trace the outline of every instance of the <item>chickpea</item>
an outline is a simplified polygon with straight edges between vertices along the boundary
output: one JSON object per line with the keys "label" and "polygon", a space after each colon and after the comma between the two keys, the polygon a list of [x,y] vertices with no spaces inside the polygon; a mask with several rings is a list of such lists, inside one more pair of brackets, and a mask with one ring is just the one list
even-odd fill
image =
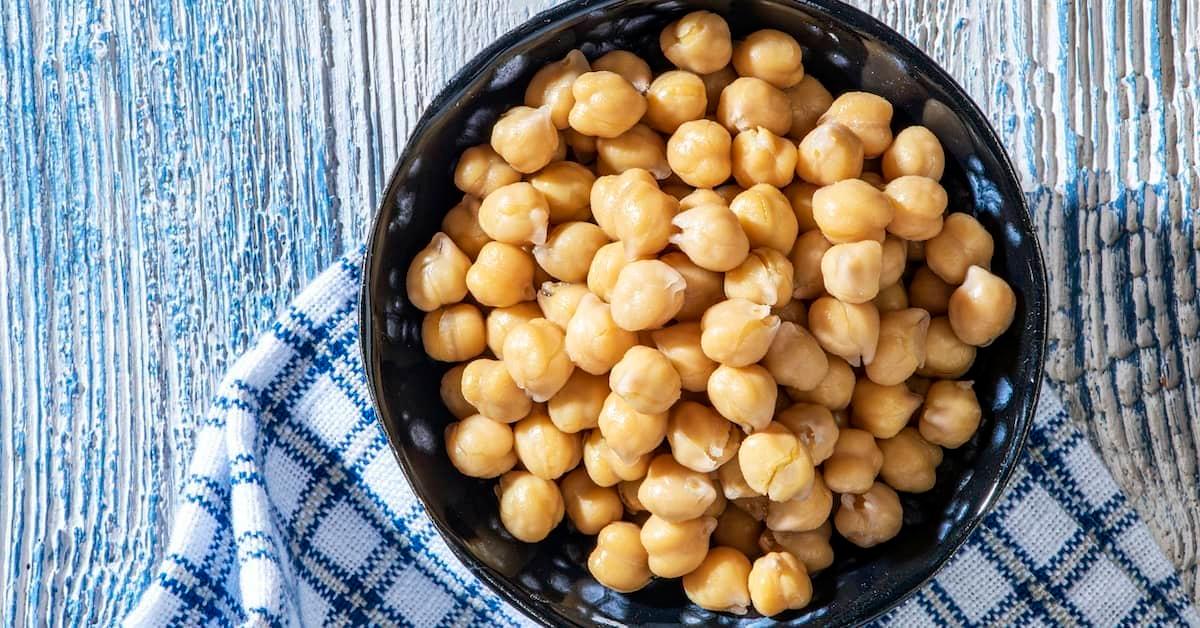
{"label": "chickpea", "polygon": [[707,107],[707,99],[705,83],[699,76],[690,72],[678,70],[663,73],[651,83],[646,93],[647,107],[645,122],[652,128],[662,133],[673,134],[682,123],[703,118]]}
{"label": "chickpea", "polygon": [[833,98],[829,91],[815,78],[806,74],[800,82],[784,90],[791,103],[792,123],[787,136],[794,140],[801,140],[817,126],[817,121],[833,102]]}
{"label": "chickpea", "polygon": [[810,603],[812,596],[812,584],[805,566],[799,559],[787,552],[771,552],[757,559],[754,563],[748,578],[748,587],[754,607],[761,615],[769,617],[790,609],[802,609]]}
{"label": "chickpea", "polygon": [[637,343],[636,335],[617,326],[612,318],[609,306],[590,293],[582,298],[566,329],[565,348],[570,359],[581,369],[595,375],[607,373],[620,359],[628,349]]}
{"label": "chickpea", "polygon": [[905,309],[909,308],[908,295],[902,282],[897,282],[886,287],[880,288],[879,293],[873,301],[881,316],[886,313]]}
{"label": "chickpea", "polygon": [[1016,300],[1015,294],[1007,282],[979,266],[971,266],[962,285],[955,289],[949,300],[948,317],[955,335],[965,343],[981,347],[989,345],[1009,328],[1015,316]]}
{"label": "chickpea", "polygon": [[477,198],[485,197],[495,190],[521,180],[521,174],[511,166],[489,145],[480,145],[466,149],[460,157],[454,172],[454,182],[457,188],[467,194]]}
{"label": "chickpea", "polygon": [[912,307],[916,307],[927,310],[932,316],[947,314],[950,297],[956,288],[945,282],[926,266],[921,266],[915,272],[909,286],[909,299]]}
{"label": "chickpea", "polygon": [[[717,518],[726,510],[729,505],[729,501],[724,496],[719,483],[714,480],[714,485],[716,489],[716,498],[710,506],[704,511],[704,516],[708,517]],[[710,479],[713,474],[709,473]]]}
{"label": "chickpea", "polygon": [[725,612],[741,615],[746,613],[751,603],[748,581],[751,570],[751,564],[744,554],[730,547],[713,547],[698,568],[684,576],[682,580],[686,595],[693,603],[707,610]]}
{"label": "chickpea", "polygon": [[539,265],[553,277],[562,281],[574,283],[585,281],[592,261],[597,251],[609,241],[603,231],[594,224],[586,222],[569,222],[558,225],[553,229],[543,245],[534,246],[533,254]]}
{"label": "chickpea", "polygon": [[778,136],[786,135],[791,125],[791,101],[784,92],[765,81],[752,77],[742,77],[735,80],[721,92],[715,118],[732,134],[758,127],[762,127]]}
{"label": "chickpea", "polygon": [[666,155],[666,144],[662,137],[649,127],[643,124],[636,124],[626,132],[614,138],[598,138],[597,143],[598,160],[596,167],[601,175],[617,174],[633,168],[640,168],[648,171],[657,179],[665,179],[672,174]]}
{"label": "chickpea", "polygon": [[774,380],[766,369],[754,364],[742,367],[735,367],[723,364],[714,371],[708,382],[707,392],[714,407],[721,415],[737,424],[748,433],[763,429],[769,424],[775,408],[778,391]]}
{"label": "chickpea", "polygon": [[747,38],[733,46],[732,63],[739,75],[759,78],[781,89],[791,87],[799,83],[805,76],[802,60],[802,50],[798,42],[790,35],[774,29],[763,29],[750,34]]}
{"label": "chickpea", "polygon": [[571,86],[575,102],[568,116],[570,127],[581,133],[602,138],[614,138],[629,130],[640,120],[646,109],[646,100],[638,90],[619,74],[606,71],[594,71],[580,75]]}
{"label": "chickpea", "polygon": [[871,433],[860,429],[847,428],[841,429],[832,455],[823,463],[823,479],[830,490],[837,493],[850,493],[859,494],[870,490],[881,467],[883,456]]}
{"label": "chickpea", "polygon": [[481,250],[474,263],[467,272],[466,281],[470,294],[481,304],[493,307],[507,307],[534,298],[533,282],[534,262],[532,255],[516,246],[500,242],[488,242]]}
{"label": "chickpea", "polygon": [[907,425],[914,412],[921,406],[923,400],[921,396],[912,392],[902,383],[891,385],[881,385],[867,378],[860,378],[855,387],[852,399],[852,413],[850,421],[852,426],[870,433],[877,438],[891,438]]}
{"label": "chickpea", "polygon": [[916,371],[921,376],[948,379],[953,379],[963,376],[973,364],[976,356],[976,347],[962,342],[954,332],[949,319],[944,316],[931,319],[925,338],[925,363]]}
{"label": "chickpea", "polygon": [[818,126],[802,138],[797,149],[796,173],[803,181],[819,185],[829,185],[843,180],[856,178],[863,174],[863,148],[861,140],[847,127],[836,123],[829,123]]}
{"label": "chickpea", "polygon": [[634,53],[623,50],[613,50],[602,55],[591,63],[592,71],[606,71],[615,73],[623,77],[638,91],[643,93],[648,90],[652,77],[651,69],[647,63]]}
{"label": "chickpea", "polygon": [[584,443],[583,452],[583,462],[590,478],[599,486],[613,486],[623,481],[634,481],[642,479],[646,474],[652,458],[651,454],[643,455],[630,463],[625,463],[609,446],[599,430],[591,430]]}
{"label": "chickpea", "polygon": [[504,364],[515,382],[536,402],[545,402],[555,395],[565,384],[575,368],[565,348],[565,336],[563,330],[546,319],[538,318],[512,328],[504,339]]}
{"label": "chickpea", "polygon": [[614,454],[622,461],[628,464],[635,462],[639,457],[651,452],[658,447],[665,437],[668,417],[666,411],[655,413],[644,413],[637,411],[615,392],[608,395],[602,407],[598,422],[600,431]]}
{"label": "chickpea", "polygon": [[565,330],[584,295],[589,293],[586,285],[581,283],[553,282],[544,282],[538,290],[536,297],[538,306],[543,316]]}
{"label": "chickpea", "polygon": [[626,593],[643,588],[651,579],[652,575],[648,566],[648,555],[640,540],[640,528],[634,523],[616,521],[605,526],[598,534],[596,547],[588,557],[588,569],[594,578],[604,586],[615,591]]}
{"label": "chickpea", "polygon": [[478,308],[471,304],[461,303],[435,310],[426,314],[423,320],[421,334],[425,352],[433,359],[445,362],[455,362],[469,359],[482,353],[486,345],[486,335],[483,318]]}
{"label": "chickpea", "polygon": [[487,359],[476,359],[467,364],[462,374],[461,387],[463,397],[483,415],[491,419],[506,423],[512,423],[528,415],[532,407],[532,401],[514,382],[501,361]]}
{"label": "chickpea", "polygon": [[722,196],[711,189],[700,188],[694,190],[685,197],[680,200],[680,211],[685,211],[697,207],[710,204],[723,205],[728,205],[727,201]]}
{"label": "chickpea", "polygon": [[790,204],[797,219],[798,233],[805,233],[819,228],[813,218],[812,205],[813,194],[819,187],[803,181],[795,181],[786,187],[783,191]]}
{"label": "chickpea", "polygon": [[550,419],[557,429],[569,434],[598,427],[599,416],[605,400],[609,392],[607,381],[604,377],[590,374],[580,369],[575,369],[564,386],[548,401],[547,408]]}
{"label": "chickpea", "polygon": [[853,366],[870,363],[875,357],[879,335],[880,318],[875,306],[870,302],[858,304],[845,303],[835,298],[826,296],[818,298],[810,305],[809,316],[810,330],[826,351],[842,357]]}
{"label": "chickpea", "polygon": [[682,122],[672,134],[667,143],[666,154],[669,166],[685,183],[698,188],[710,188],[718,185],[730,177],[732,170],[732,138],[729,132],[719,124],[705,119]]}
{"label": "chickpea", "polygon": [[469,195],[464,195],[461,201],[449,210],[443,219],[441,226],[442,230],[469,259],[474,260],[482,248],[490,239],[479,225],[478,220],[479,200]]}
{"label": "chickpea", "polygon": [[682,401],[671,409],[666,438],[670,444],[672,454],[681,465],[698,472],[707,473],[714,471],[734,457],[742,440],[736,427],[709,407],[696,402]]}
{"label": "chickpea", "polygon": [[489,419],[482,415],[474,414],[446,427],[444,435],[448,457],[457,470],[467,476],[479,478],[493,478],[510,471],[519,459],[514,451],[514,440],[513,431],[508,425]]}
{"label": "chickpea", "polygon": [[681,465],[669,454],[664,453],[654,457],[638,492],[639,501],[654,515],[671,522],[680,522],[701,517],[716,499],[717,489],[707,474],[696,472]]}
{"label": "chickpea", "polygon": [[610,300],[621,271],[629,262],[634,261],[626,258],[623,244],[619,242],[613,242],[598,249],[594,255],[587,274],[587,287],[594,294],[604,300]]}
{"label": "chickpea", "polygon": [[879,283],[880,290],[886,287],[894,285],[900,281],[907,266],[907,251],[908,243],[904,240],[890,235],[885,238],[881,246],[881,269]]}
{"label": "chickpea", "polygon": [[814,466],[807,450],[791,432],[778,423],[771,423],[746,437],[739,449],[739,464],[746,482],[756,491],[767,496],[773,501],[786,501],[807,493],[812,487],[814,475]]}
{"label": "chickpea", "polygon": [[889,181],[905,176],[916,175],[940,181],[944,171],[945,157],[942,145],[938,139],[928,128],[921,126],[909,126],[896,135],[892,143],[882,155],[881,166],[884,177]]}
{"label": "chickpea", "polygon": [[542,317],[542,313],[535,302],[524,302],[512,306],[496,308],[489,313],[486,319],[486,334],[488,347],[498,358],[503,359],[503,347],[505,339],[511,330],[522,324]]}
{"label": "chickpea", "polygon": [[805,391],[793,388],[788,388],[788,393],[793,401],[817,404],[825,407],[832,411],[842,410],[849,406],[856,379],[852,368],[844,359],[827,353],[828,370],[825,376],[817,386],[809,391]]}
{"label": "chickpea", "polygon": [[673,268],[684,280],[683,303],[675,315],[675,320],[686,321],[698,321],[707,309],[724,299],[723,276],[719,273],[702,268],[693,262],[682,252],[672,252],[661,257],[660,261]]}
{"label": "chickpea", "polygon": [[936,236],[943,228],[943,218],[948,202],[948,197],[944,188],[933,179],[920,176],[910,175],[893,179],[883,188],[883,192],[889,199],[894,209],[894,216],[886,228],[889,232],[907,240],[920,241],[927,241]]}
{"label": "chickpea", "polygon": [[942,448],[923,439],[916,427],[906,427],[893,437],[876,442],[883,454],[883,464],[880,471],[880,478],[895,490],[912,493],[921,493],[931,490],[936,482],[936,469],[943,459]]}
{"label": "chickpea", "polygon": [[792,279],[794,270],[788,258],[777,250],[769,248],[753,249],[743,263],[726,273],[724,280],[724,292],[729,299],[738,298],[773,307],[779,306],[791,300],[793,289]]}
{"label": "chickpea", "polygon": [[429,312],[446,305],[450,305],[460,301],[467,295],[466,274],[471,264],[470,260],[445,233],[439,232],[434,235],[429,245],[417,254],[408,269],[405,283],[409,300],[415,306],[422,311]]}
{"label": "chickpea", "polygon": [[643,524],[640,536],[641,543],[648,553],[650,570],[659,577],[670,578],[680,577],[696,569],[707,555],[709,539],[717,524],[713,517],[705,516],[689,520],[674,522],[653,515]]}
{"label": "chickpea", "polygon": [[[883,180],[882,176],[876,172],[872,171],[864,171],[859,178],[882,191],[886,188],[886,184]],[[869,164],[869,162],[864,164],[865,169]]]}
{"label": "chickpea", "polygon": [[766,354],[780,326],[779,318],[771,314],[769,307],[738,298],[734,298],[719,303],[706,311],[701,321],[701,347],[708,357],[723,364],[735,367],[747,366],[761,360]]}
{"label": "chickpea", "polygon": [[566,161],[559,161],[550,164],[529,178],[529,184],[542,195],[546,202],[550,224],[558,224],[573,221],[587,220],[590,216],[589,205],[592,186],[596,178],[589,169],[577,163]]}
{"label": "chickpea", "polygon": [[528,182],[518,182],[500,188],[490,194],[482,201],[478,217],[481,228],[493,240],[515,245],[530,243],[537,244],[545,243],[549,217],[549,211],[545,198]]}
{"label": "chickpea", "polygon": [[747,483],[741,470],[738,458],[735,456],[718,468],[717,474],[722,492],[727,499],[737,501],[742,499],[762,496]]}
{"label": "chickpea", "polygon": [[975,218],[965,213],[955,212],[947,215],[941,232],[926,242],[925,249],[926,263],[931,270],[947,283],[956,285],[964,283],[969,266],[978,266],[985,270],[989,268],[994,249],[993,238]]}
{"label": "chickpea", "polygon": [[745,191],[745,189],[735,183],[731,183],[713,188],[713,192],[723,199],[725,205],[730,205],[738,195]]}
{"label": "chickpea", "polygon": [[829,248],[822,257],[821,270],[826,292],[842,302],[854,304],[868,303],[878,295],[882,264],[882,248],[879,242],[872,240],[866,240],[860,242],[837,244]]}
{"label": "chickpea", "polygon": [[683,251],[692,262],[704,269],[716,272],[725,272],[738,266],[748,255],[750,247],[749,240],[739,224],[738,217],[724,205],[707,204],[678,213],[672,221],[677,231],[668,241]]}
{"label": "chickpea", "polygon": [[490,140],[491,148],[517,172],[528,174],[539,170],[554,160],[559,148],[560,137],[554,123],[551,106],[536,107],[518,106],[508,109],[493,126]]}
{"label": "chickpea", "polygon": [[817,123],[837,122],[851,129],[862,141],[866,158],[877,158],[892,144],[891,120],[894,110],[890,102],[879,96],[864,92],[845,92],[836,98]]}
{"label": "chickpea", "polygon": [[789,500],[783,501],[770,501],[765,520],[767,528],[778,531],[805,531],[817,529],[828,519],[832,511],[833,495],[822,479],[822,474],[818,470],[814,475],[811,488],[807,493],[802,493]]}
{"label": "chickpea", "polygon": [[673,318],[683,305],[685,296],[686,283],[683,276],[668,264],[658,260],[637,260],[626,264],[621,270],[609,296],[612,305],[611,310],[614,321],[622,328],[632,331],[660,328]]}
{"label": "chickpea", "polygon": [[808,299],[820,296],[824,293],[824,278],[822,272],[821,265],[824,255],[832,246],[820,230],[815,229],[801,234],[797,239],[789,256],[793,266],[793,296],[798,299]]}
{"label": "chickpea", "polygon": [[817,386],[827,373],[828,363],[825,353],[816,339],[802,326],[788,322],[782,322],[762,362],[778,384],[802,390],[810,390]]}
{"label": "chickpea", "polygon": [[834,555],[830,540],[832,533],[832,525],[827,521],[817,529],[803,532],[787,532],[767,530],[762,533],[759,540],[759,545],[763,551],[784,551],[796,557],[806,568],[809,574],[815,573],[829,567],[833,562]]}
{"label": "chickpea", "polygon": [[733,500],[734,505],[748,514],[749,516],[758,521],[764,521],[768,511],[771,501],[766,495],[755,495],[755,496],[737,499]]}
{"label": "chickpea", "polygon": [[462,374],[465,369],[465,364],[458,364],[445,372],[441,378],[439,392],[443,403],[454,417],[461,420],[476,413],[476,409],[462,396]]}
{"label": "chickpea", "polygon": [[918,426],[921,435],[926,441],[946,448],[955,449],[966,443],[977,431],[982,418],[982,412],[971,382],[963,381],[942,380],[933,383],[928,390]]}
{"label": "chickpea", "polygon": [[767,247],[786,254],[792,250],[798,231],[798,226],[795,215],[788,200],[778,189],[766,184],[758,184],[738,194],[729,205],[730,210],[735,214],[752,247],[756,248]]}
{"label": "chickpea", "polygon": [[807,449],[814,464],[821,464],[832,455],[840,429],[835,421],[831,412],[823,406],[807,403],[797,403],[776,414],[776,421],[792,432]]}
{"label": "chickpea", "polygon": [[584,467],[577,467],[560,480],[560,490],[564,501],[566,514],[572,523],[581,533],[591,535],[597,534],[610,523],[621,520],[624,513],[623,506],[616,489],[609,487],[601,487],[592,482]]}
{"label": "chickpea", "polygon": [[628,512],[633,513],[647,512],[645,507],[636,495],[644,478],[633,481],[622,481],[617,486],[620,499]]}
{"label": "chickpea", "polygon": [[574,103],[571,86],[577,77],[591,70],[586,57],[578,50],[572,50],[562,60],[548,64],[536,72],[525,89],[524,102],[526,106],[534,108],[545,106],[549,108],[555,128],[564,129],[568,127],[568,114]]}
{"label": "chickpea", "polygon": [[888,197],[870,184],[857,179],[847,179],[818,189],[813,196],[813,217],[825,237],[833,243],[846,243],[869,239],[882,242],[885,236],[885,228],[892,219],[893,209]]}
{"label": "chickpea", "polygon": [[565,142],[570,148],[575,160],[584,164],[591,163],[596,155],[596,138],[592,136],[579,132],[572,128],[567,128],[562,131],[562,136]]}
{"label": "chickpea", "polygon": [[740,132],[733,140],[731,147],[732,174],[741,186],[749,188],[757,184],[767,184],[779,188],[784,187],[792,181],[795,172],[796,148],[790,141],[774,134],[762,127],[758,127]]}
{"label": "chickpea", "polygon": [[762,523],[755,519],[740,508],[734,507],[725,510],[717,520],[717,525],[710,540],[714,546],[726,546],[736,549],[749,557],[755,557],[761,554],[758,544],[758,540],[763,531],[764,527]]}
{"label": "chickpea", "polygon": [[774,313],[780,318],[782,322],[788,322],[807,327],[807,309],[803,301],[792,299],[785,306],[775,308]]}
{"label": "chickpea", "polygon": [[834,519],[834,525],[839,533],[850,542],[862,548],[869,548],[894,538],[899,532],[902,526],[902,507],[897,494],[889,486],[875,481],[870,488],[861,494],[843,494],[840,498],[840,504]]}
{"label": "chickpea", "polygon": [[656,349],[639,345],[630,348],[612,369],[609,379],[609,385],[612,391],[623,399],[635,411],[646,414],[666,413],[679,398],[681,389],[680,377],[667,357]]}
{"label": "chickpea", "polygon": [[878,340],[874,359],[864,367],[868,377],[876,383],[887,386],[901,384],[915,373],[926,360],[926,339],[930,318],[925,310],[918,308],[913,308],[881,314]]}
{"label": "chickpea", "polygon": [[732,39],[728,25],[722,17],[707,11],[694,11],[663,29],[659,40],[660,46],[666,58],[678,68],[699,74],[707,74],[716,72],[728,65],[732,56]]}
{"label": "chickpea", "polygon": [[514,444],[517,457],[526,470],[543,479],[555,480],[580,463],[582,452],[581,436],[577,434],[569,434],[559,430],[543,409],[536,406],[529,415],[517,422],[513,428]]}
{"label": "chickpea", "polygon": [[731,65],[729,65],[715,72],[701,75],[705,88],[706,96],[706,108],[705,113],[709,116],[715,116],[721,94],[728,85],[739,77]]}
{"label": "chickpea", "polygon": [[653,183],[636,182],[623,190],[624,194],[619,197],[620,203],[608,216],[613,234],[622,243],[626,258],[631,259],[652,255],[665,248],[672,233],[672,221],[677,212],[678,202],[671,196],[663,192]]}
{"label": "chickpea", "polygon": [[528,543],[543,541],[562,520],[564,513],[564,503],[558,487],[551,481],[540,478],[526,471],[509,471],[500,477],[497,489],[501,522],[509,533],[519,540]]}
{"label": "chickpea", "polygon": [[670,195],[678,201],[684,199],[695,191],[695,189],[683,183],[673,183],[665,180],[661,186],[662,191]]}
{"label": "chickpea", "polygon": [[679,375],[682,390],[694,392],[706,392],[708,378],[717,367],[717,363],[704,354],[701,345],[701,325],[695,322],[679,323],[651,333],[652,343],[669,361]]}

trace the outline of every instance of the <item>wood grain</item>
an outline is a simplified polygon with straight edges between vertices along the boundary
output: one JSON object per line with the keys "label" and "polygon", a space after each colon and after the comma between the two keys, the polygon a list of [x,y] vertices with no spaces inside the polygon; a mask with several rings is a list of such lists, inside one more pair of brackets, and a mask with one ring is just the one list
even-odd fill
{"label": "wood grain", "polygon": [[[111,624],[127,612],[163,549],[175,489],[190,456],[191,434],[222,371],[297,290],[336,256],[358,244],[409,130],[448,77],[479,49],[550,2],[505,0],[303,3],[20,0],[0,3],[0,90],[8,123],[0,126],[0,486],[0,568],[4,569],[0,616],[6,625]],[[860,5],[912,39],[958,78],[990,116],[1018,165],[1046,248],[1053,302],[1049,375],[1195,592],[1200,532],[1200,342],[1195,285],[1200,148],[1200,1],[1075,3],[863,0]]]}

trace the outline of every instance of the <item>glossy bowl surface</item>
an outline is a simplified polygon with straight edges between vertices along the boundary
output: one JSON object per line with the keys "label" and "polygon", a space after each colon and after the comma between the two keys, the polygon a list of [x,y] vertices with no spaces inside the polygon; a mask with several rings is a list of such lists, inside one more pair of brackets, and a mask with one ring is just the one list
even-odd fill
{"label": "glossy bowl surface", "polygon": [[835,541],[836,564],[814,578],[814,597],[809,608],[775,617],[794,625],[859,623],[879,615],[911,593],[943,566],[993,505],[1019,458],[1031,423],[1041,378],[1046,324],[1046,287],[1041,255],[1019,182],[995,134],[975,104],[941,68],[901,36],[860,11],[834,1],[784,0],[590,0],[569,2],[537,16],[492,44],[461,70],[432,103],[412,133],[378,211],[365,262],[361,330],[364,362],[380,418],[401,467],[450,547],[469,569],[515,606],[542,623],[558,625],[748,625],[763,621],[753,614],[741,617],[707,612],[689,603],[677,581],[657,582],[634,594],[616,594],[597,584],[585,570],[591,540],[561,527],[547,541],[533,546],[514,540],[500,526],[491,483],[459,476],[443,453],[442,429],[454,419],[439,401],[439,378],[447,367],[424,356],[419,339],[421,312],[406,301],[404,279],[408,263],[438,229],[442,215],[462,197],[452,184],[453,165],[463,149],[488,141],[490,126],[504,109],[521,101],[525,83],[540,66],[580,47],[590,59],[616,48],[634,50],[658,70],[668,66],[657,45],[659,29],[689,10],[706,9],[720,13],[730,22],[735,38],[766,26],[790,32],[805,48],[805,67],[834,93],[859,88],[882,95],[895,105],[896,128],[919,122],[934,131],[946,149],[947,165],[944,181],[951,210],[972,212],[993,235],[997,246],[992,268],[1012,284],[1019,300],[1014,324],[1002,338],[981,352],[971,373],[985,416],[978,434],[964,447],[947,453],[933,492],[904,496],[905,526],[898,538],[866,551]]}

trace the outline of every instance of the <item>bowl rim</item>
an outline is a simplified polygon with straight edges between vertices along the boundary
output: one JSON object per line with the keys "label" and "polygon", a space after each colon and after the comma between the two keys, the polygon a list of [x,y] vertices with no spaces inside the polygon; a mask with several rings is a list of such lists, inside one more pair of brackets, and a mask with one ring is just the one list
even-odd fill
{"label": "bowl rim", "polygon": [[[1018,190],[1021,228],[1034,237],[1029,238],[1032,287],[1026,305],[1031,325],[1026,330],[1040,334],[1029,358],[1036,363],[1033,380],[1027,388],[1029,404],[1019,415],[1023,420],[1013,443],[1001,461],[998,474],[980,508],[953,531],[942,545],[948,549],[917,584],[857,620],[861,626],[897,607],[922,588],[946,566],[994,508],[1026,450],[1044,376],[1044,363],[1048,329],[1047,283],[1044,256],[1019,177],[996,132],[976,102],[944,68],[904,36],[870,14],[839,0],[762,0],[773,4],[818,9],[852,29],[882,41],[907,58],[914,58],[926,66],[926,72],[962,105],[955,110],[981,132],[982,143],[998,157],[999,175],[1014,182]],[[414,126],[392,170],[372,220],[363,257],[359,304],[360,355],[368,382],[368,390],[376,418],[409,485],[452,554],[475,576],[526,616],[545,625],[582,625],[554,611],[553,605],[517,589],[479,561],[462,547],[446,522],[424,507],[431,500],[413,479],[414,472],[405,452],[398,448],[379,409],[384,387],[379,369],[373,367],[370,339],[374,336],[370,285],[380,271],[376,252],[387,225],[382,224],[386,201],[396,195],[400,166],[409,160],[414,138],[421,136],[441,110],[456,106],[453,96],[495,59],[527,37],[560,27],[561,23],[584,14],[623,4],[631,0],[569,0],[537,13],[478,52],[444,84]]]}

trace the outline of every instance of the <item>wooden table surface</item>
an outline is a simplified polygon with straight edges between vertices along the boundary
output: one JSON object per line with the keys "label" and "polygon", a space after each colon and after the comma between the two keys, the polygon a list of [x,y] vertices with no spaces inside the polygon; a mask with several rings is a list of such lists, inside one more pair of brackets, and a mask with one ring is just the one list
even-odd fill
{"label": "wooden table surface", "polygon": [[[0,126],[0,481],[0,616],[7,625],[112,623],[129,609],[163,550],[175,490],[191,452],[191,435],[223,370],[296,291],[331,260],[361,243],[377,200],[409,130],[448,77],[489,41],[549,4],[544,0],[335,0],[329,3],[199,0],[183,3],[64,0],[0,2],[0,83],[7,123]],[[1051,328],[1047,374],[1195,592],[1200,518],[1200,322],[1196,290],[1200,147],[1200,0],[1041,3],[1030,0],[861,0],[860,5],[916,42],[958,79],[988,113],[1019,168],[1046,252],[1051,294]]]}

